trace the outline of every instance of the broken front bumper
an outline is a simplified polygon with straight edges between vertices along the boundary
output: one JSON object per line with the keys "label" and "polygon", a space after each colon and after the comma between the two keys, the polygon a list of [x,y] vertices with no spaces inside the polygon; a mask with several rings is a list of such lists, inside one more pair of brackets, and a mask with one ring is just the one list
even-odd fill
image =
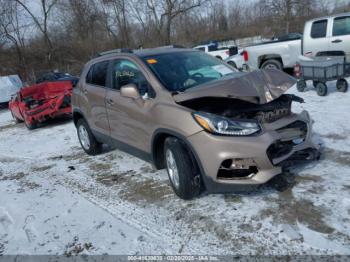
{"label": "broken front bumper", "polygon": [[[307,111],[297,114],[293,114],[271,123],[263,125],[261,134],[255,136],[243,137],[215,136],[204,131],[197,133],[187,138],[192,146],[200,166],[206,188],[210,192],[222,192],[236,190],[244,190],[250,187],[255,187],[266,182],[275,176],[281,173],[283,166],[287,163],[289,158],[295,157],[297,153],[317,152],[318,148],[311,140],[312,126],[312,122]],[[300,128],[300,133],[296,132],[298,124],[303,124]],[[311,154],[305,157],[314,158]],[[300,137],[301,132],[304,132],[301,138]],[[230,176],[231,172],[235,175]]]}

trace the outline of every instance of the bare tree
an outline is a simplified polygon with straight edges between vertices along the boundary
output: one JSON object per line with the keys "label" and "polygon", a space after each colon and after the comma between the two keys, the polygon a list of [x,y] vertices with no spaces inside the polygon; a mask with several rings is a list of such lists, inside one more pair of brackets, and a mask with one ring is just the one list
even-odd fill
{"label": "bare tree", "polygon": [[[210,0],[144,0],[145,4],[147,15],[151,17],[151,23],[155,30],[156,30],[157,36],[161,39],[164,44],[171,44],[171,38],[172,26],[175,19],[181,15],[185,14],[191,10],[199,7]],[[137,19],[143,19],[139,14]],[[145,21],[142,22],[145,24]]]}
{"label": "bare tree", "polygon": [[18,67],[20,72],[25,78],[27,75],[25,53],[24,55],[25,49],[25,40],[24,36],[28,25],[23,24],[23,20],[21,17],[21,11],[18,7],[17,3],[12,1],[1,0],[0,3],[1,8],[0,13],[1,18],[0,21],[0,35],[4,42],[9,42],[11,46],[13,46],[16,52],[18,60]]}
{"label": "bare tree", "polygon": [[[117,38],[117,34],[112,30],[112,26],[109,25],[108,21],[108,17],[111,17],[112,24],[117,26],[119,38],[122,46],[127,47],[129,47],[131,41],[129,31],[130,31],[128,17],[129,7],[126,0],[100,0],[102,3],[102,7],[106,7],[104,10],[104,14],[106,17],[106,22],[107,30],[112,33]],[[112,11],[112,15],[111,16],[110,11]]]}
{"label": "bare tree", "polygon": [[[32,12],[28,6],[27,2],[24,1],[26,0],[15,0],[18,4],[22,6],[32,19],[34,23],[38,29],[43,35],[45,41],[46,47],[46,54],[48,62],[51,64],[51,59],[53,47],[50,37],[49,33],[48,26],[49,17],[52,11],[53,7],[54,7],[58,0],[42,0],[40,1],[41,9],[41,15],[37,16]],[[40,18],[40,17],[42,17],[42,23]]]}

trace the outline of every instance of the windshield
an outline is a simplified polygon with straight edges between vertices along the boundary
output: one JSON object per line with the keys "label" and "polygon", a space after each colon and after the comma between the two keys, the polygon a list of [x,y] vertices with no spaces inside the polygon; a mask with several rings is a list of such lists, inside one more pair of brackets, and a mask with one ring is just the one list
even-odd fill
{"label": "windshield", "polygon": [[145,62],[169,91],[184,91],[187,89],[212,81],[219,79],[225,76],[236,72],[236,71],[216,58],[199,51],[181,52],[162,54],[144,57]]}

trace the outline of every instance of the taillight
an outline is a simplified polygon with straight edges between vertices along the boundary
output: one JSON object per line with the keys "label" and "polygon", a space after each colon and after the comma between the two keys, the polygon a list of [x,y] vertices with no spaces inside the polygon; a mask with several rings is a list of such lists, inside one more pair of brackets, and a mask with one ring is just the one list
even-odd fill
{"label": "taillight", "polygon": [[248,53],[247,51],[243,51],[242,53],[244,61],[247,62],[249,58]]}
{"label": "taillight", "polygon": [[226,52],[225,50],[225,54],[229,56],[230,54],[231,53],[227,50]]}
{"label": "taillight", "polygon": [[295,64],[294,69],[294,73],[295,77],[300,78],[301,76],[301,68],[300,64],[296,63],[298,64]]}

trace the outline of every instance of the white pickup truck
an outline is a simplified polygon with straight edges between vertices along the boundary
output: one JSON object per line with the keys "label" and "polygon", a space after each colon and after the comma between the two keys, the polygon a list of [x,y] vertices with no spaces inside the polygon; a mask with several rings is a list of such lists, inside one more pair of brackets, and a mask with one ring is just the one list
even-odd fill
{"label": "white pickup truck", "polygon": [[214,44],[200,45],[193,47],[194,49],[202,51],[209,54],[222,60],[224,60],[230,56],[235,55],[237,52],[237,48],[233,47],[228,47],[218,48],[216,44],[212,43]]}
{"label": "white pickup truck", "polygon": [[331,16],[314,19],[306,22],[305,24],[303,36],[298,39],[296,34],[291,34],[283,38],[276,41],[267,42],[257,45],[246,47],[243,54],[246,69],[252,70],[260,68],[264,69],[269,68],[279,69],[281,70],[291,68],[295,65],[300,55],[312,57],[315,56],[346,56],[348,61],[350,61],[350,13],[344,13]]}

